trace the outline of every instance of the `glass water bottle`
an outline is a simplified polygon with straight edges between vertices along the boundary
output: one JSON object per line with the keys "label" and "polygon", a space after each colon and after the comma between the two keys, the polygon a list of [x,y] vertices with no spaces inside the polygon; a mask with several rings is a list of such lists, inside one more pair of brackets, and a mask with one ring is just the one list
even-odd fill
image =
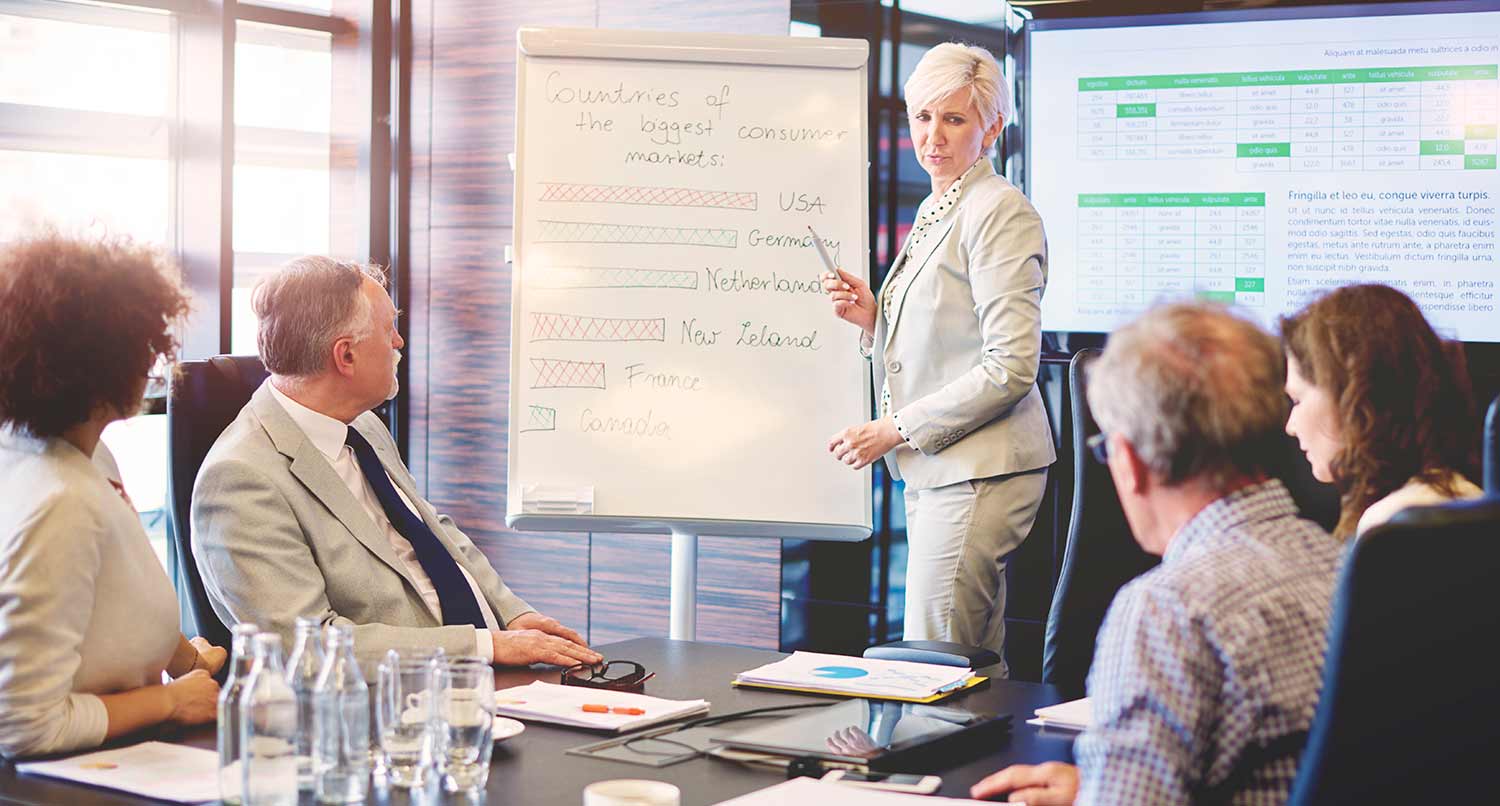
{"label": "glass water bottle", "polygon": [[239,623],[231,629],[231,657],[228,675],[220,691],[217,709],[217,744],[219,759],[219,788],[221,801],[226,804],[240,804],[242,777],[238,703],[245,682],[251,671],[254,659],[251,640],[258,630],[255,624]]}
{"label": "glass water bottle", "polygon": [[240,698],[240,726],[243,778],[242,806],[295,806],[298,799],[296,751],[299,729],[296,697],[286,680],[283,666],[281,636],[270,633],[259,633],[254,637],[255,663]]}
{"label": "glass water bottle", "polygon": [[315,688],[314,747],[315,790],[318,801],[332,804],[363,803],[368,793],[370,781],[370,707],[369,688],[363,678],[355,655],[352,626],[341,624],[325,629],[325,660]]}
{"label": "glass water bottle", "polygon": [[308,617],[299,617],[295,623],[295,636],[292,650],[286,662],[286,678],[297,700],[299,727],[296,755],[299,789],[306,790],[311,789],[313,784],[311,742],[313,734],[313,691],[323,665],[322,628],[319,619]]}

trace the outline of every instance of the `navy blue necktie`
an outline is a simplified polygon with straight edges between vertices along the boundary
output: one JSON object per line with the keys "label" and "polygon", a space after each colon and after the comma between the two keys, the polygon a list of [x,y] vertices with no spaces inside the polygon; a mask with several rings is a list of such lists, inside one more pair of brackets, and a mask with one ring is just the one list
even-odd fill
{"label": "navy blue necktie", "polygon": [[444,625],[468,624],[484,630],[487,626],[473,591],[453,557],[420,517],[403,503],[372,446],[353,427],[349,427],[345,441],[352,449],[363,473],[391,524],[412,546],[420,564],[434,586],[438,596]]}

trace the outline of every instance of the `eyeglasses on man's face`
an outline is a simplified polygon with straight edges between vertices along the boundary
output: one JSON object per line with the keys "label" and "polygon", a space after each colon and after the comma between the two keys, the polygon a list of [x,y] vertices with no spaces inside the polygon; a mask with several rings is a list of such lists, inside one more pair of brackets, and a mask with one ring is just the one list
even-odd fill
{"label": "eyeglasses on man's face", "polygon": [[561,671],[560,684],[567,685],[641,693],[645,682],[655,675],[648,673],[641,664],[633,661],[616,660],[593,664],[578,664]]}
{"label": "eyeglasses on man's face", "polygon": [[1086,438],[1085,444],[1094,460],[1102,464],[1108,464],[1108,433],[1102,432]]}

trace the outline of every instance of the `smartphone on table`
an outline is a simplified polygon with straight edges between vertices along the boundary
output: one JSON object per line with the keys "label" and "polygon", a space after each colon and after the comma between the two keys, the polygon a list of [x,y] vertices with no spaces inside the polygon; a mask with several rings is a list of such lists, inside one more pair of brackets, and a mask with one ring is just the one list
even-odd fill
{"label": "smartphone on table", "polygon": [[874,789],[915,794],[934,794],[942,784],[939,776],[901,773],[867,772],[843,769],[835,769],[826,773],[821,780]]}

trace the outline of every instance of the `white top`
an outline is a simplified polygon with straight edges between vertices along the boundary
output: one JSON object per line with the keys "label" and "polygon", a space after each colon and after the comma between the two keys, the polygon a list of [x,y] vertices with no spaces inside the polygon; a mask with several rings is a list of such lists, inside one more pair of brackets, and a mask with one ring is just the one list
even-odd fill
{"label": "white top", "polygon": [[[1362,534],[1374,527],[1390,520],[1396,513],[1409,507],[1441,504],[1455,499],[1444,494],[1435,488],[1414,478],[1405,485],[1370,505],[1361,516],[1356,528],[1356,534]],[[1483,490],[1460,474],[1455,481],[1458,492],[1456,499],[1466,499],[1477,498],[1483,495]]]}
{"label": "white top", "polygon": [[[398,558],[416,583],[418,592],[436,619],[442,621],[440,599],[435,587],[419,561],[412,545],[391,523],[369,484],[351,448],[345,442],[349,425],[300,404],[269,383],[271,393],[319,452],[326,457],[337,474],[388,540]],[[488,629],[476,629],[476,655],[492,662],[494,653],[493,639],[490,631],[502,628],[476,581],[460,564],[459,569],[472,591]],[[392,486],[405,506],[420,518],[420,513],[399,486],[392,482]]]}
{"label": "white top", "polygon": [[0,506],[0,752],[8,756],[36,755],[96,746],[104,741],[109,719],[99,696],[159,684],[180,639],[176,595],[135,513],[100,470],[115,467],[107,448],[100,442],[94,463],[63,438],[38,439],[0,428],[0,488],[6,491]]}

